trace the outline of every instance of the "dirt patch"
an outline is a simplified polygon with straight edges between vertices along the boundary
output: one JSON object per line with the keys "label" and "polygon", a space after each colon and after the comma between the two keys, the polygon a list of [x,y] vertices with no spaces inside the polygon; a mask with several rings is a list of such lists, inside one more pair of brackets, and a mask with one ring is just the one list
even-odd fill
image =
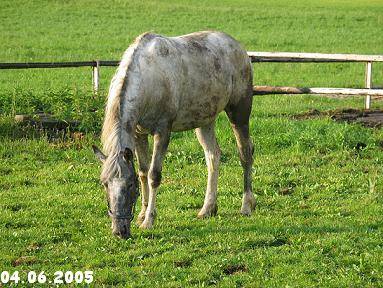
{"label": "dirt patch", "polygon": [[294,190],[294,187],[282,187],[284,188],[280,188],[278,193],[281,195],[285,196],[288,195],[292,194]]}
{"label": "dirt patch", "polygon": [[71,120],[67,120],[69,121],[55,119],[51,114],[41,113],[37,113],[33,115],[19,114],[15,116],[15,122],[37,128],[37,129],[56,130],[64,130],[71,129],[69,130],[77,129],[80,124],[80,121]]}
{"label": "dirt patch", "polygon": [[16,115],[14,119],[14,125],[10,133],[13,138],[18,137],[37,137],[41,136],[46,137],[50,141],[55,143],[57,139],[61,145],[63,142],[60,140],[72,140],[78,144],[85,136],[85,134],[79,131],[80,121],[74,120],[61,120],[54,118],[51,114],[37,113],[32,115],[20,114]]}
{"label": "dirt patch", "polygon": [[232,275],[237,273],[246,272],[248,271],[247,267],[243,264],[237,264],[235,265],[229,265],[224,268],[223,271],[226,275]]}
{"label": "dirt patch", "polygon": [[366,110],[352,109],[340,109],[324,111],[320,111],[316,109],[313,109],[303,113],[299,114],[293,116],[293,119],[309,119],[319,117],[327,116],[336,121],[342,121],[359,123],[366,127],[379,128],[383,127],[383,110]]}
{"label": "dirt patch", "polygon": [[253,241],[250,241],[245,244],[246,249],[255,249],[264,248],[277,247],[290,244],[289,243],[288,240],[286,237],[282,236],[283,237],[278,237],[270,239],[261,239]]}
{"label": "dirt patch", "polygon": [[22,256],[12,261],[12,266],[15,267],[21,265],[30,265],[36,263],[37,261],[36,257],[30,256]]}
{"label": "dirt patch", "polygon": [[185,268],[190,267],[192,264],[192,260],[188,259],[184,260],[178,260],[174,261],[174,267]]}

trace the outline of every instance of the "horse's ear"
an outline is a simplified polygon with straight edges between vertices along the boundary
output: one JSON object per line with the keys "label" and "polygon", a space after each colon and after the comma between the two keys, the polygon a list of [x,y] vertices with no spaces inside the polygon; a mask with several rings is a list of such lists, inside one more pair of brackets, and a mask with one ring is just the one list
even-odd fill
{"label": "horse's ear", "polygon": [[132,150],[126,147],[123,153],[123,157],[126,162],[128,163],[132,161],[133,161],[133,154]]}
{"label": "horse's ear", "polygon": [[92,144],[92,148],[94,153],[99,160],[103,163],[104,163],[107,157],[101,152],[97,146],[93,145]]}

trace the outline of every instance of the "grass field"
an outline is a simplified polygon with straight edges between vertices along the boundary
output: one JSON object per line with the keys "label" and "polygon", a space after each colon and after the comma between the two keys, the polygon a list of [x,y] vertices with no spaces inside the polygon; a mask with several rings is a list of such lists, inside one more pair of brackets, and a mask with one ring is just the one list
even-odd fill
{"label": "grass field", "polygon": [[[94,271],[94,287],[178,287],[201,286],[244,287],[383,287],[383,180],[383,130],[365,128],[357,124],[335,122],[327,117],[297,120],[291,117],[314,108],[323,111],[340,108],[363,108],[363,97],[341,99],[312,96],[264,96],[254,98],[251,125],[252,137],[256,148],[254,168],[254,191],[257,195],[258,207],[251,217],[240,217],[242,174],[233,137],[225,114],[219,117],[217,123],[218,139],[223,152],[219,185],[219,216],[200,221],[195,216],[202,205],[206,182],[206,168],[202,151],[192,131],[173,134],[163,173],[163,182],[158,197],[158,216],[154,230],[144,231],[132,226],[133,239],[122,241],[112,236],[106,210],[105,196],[98,180],[100,168],[89,147],[98,140],[107,88],[114,69],[102,68],[100,96],[92,97],[90,68],[75,69],[0,71],[0,271],[19,271],[25,281],[27,271],[44,271],[52,278],[54,271]],[[383,3],[379,1],[322,1],[202,1],[4,1],[0,2],[0,62],[39,61],[116,60],[137,34],[147,31],[175,35],[208,29],[223,30],[240,40],[247,50],[382,54]],[[364,78],[364,67],[360,64],[256,64],[254,79],[256,84],[338,87],[362,87]],[[38,111],[49,112],[60,118],[81,120],[82,139],[62,136],[51,140],[48,134],[35,132],[17,125],[12,120],[15,113],[32,113]],[[383,86],[383,65],[375,65],[374,70],[374,84]],[[383,101],[375,101],[372,106],[382,109]]]}

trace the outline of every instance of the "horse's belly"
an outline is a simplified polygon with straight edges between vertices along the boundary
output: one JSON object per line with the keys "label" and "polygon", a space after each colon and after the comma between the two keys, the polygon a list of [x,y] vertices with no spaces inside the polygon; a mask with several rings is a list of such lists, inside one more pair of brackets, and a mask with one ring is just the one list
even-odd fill
{"label": "horse's belly", "polygon": [[200,95],[190,95],[187,100],[185,98],[183,102],[177,113],[177,117],[173,122],[172,131],[183,131],[205,126],[210,123],[214,121],[218,115],[226,106],[229,100],[229,96],[222,95],[223,93],[218,96],[219,94],[208,97]]}
{"label": "horse's belly", "polygon": [[184,131],[194,129],[196,128],[205,126],[211,123],[215,120],[216,116],[212,117],[207,117],[203,119],[186,119],[180,120],[173,122],[172,129],[172,131],[176,132],[179,131]]}

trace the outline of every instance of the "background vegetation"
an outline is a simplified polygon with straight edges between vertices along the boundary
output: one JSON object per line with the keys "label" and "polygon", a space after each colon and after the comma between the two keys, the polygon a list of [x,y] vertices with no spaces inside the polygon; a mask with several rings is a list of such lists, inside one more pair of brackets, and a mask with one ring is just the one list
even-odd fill
{"label": "background vegetation", "polygon": [[[377,287],[383,284],[382,215],[382,193],[383,133],[381,129],[368,129],[355,124],[333,122],[329,117],[296,120],[293,116],[311,109],[363,108],[363,97],[340,99],[312,96],[264,96],[254,98],[251,129],[256,148],[254,171],[254,190],[257,194],[258,206],[253,216],[246,218],[239,216],[242,176],[234,139],[225,116],[219,116],[217,127],[219,140],[223,153],[219,185],[219,216],[205,220],[197,220],[195,216],[202,205],[206,181],[206,170],[202,151],[192,131],[173,134],[164,169],[164,180],[158,196],[158,216],[155,229],[144,232],[133,226],[133,238],[125,242],[112,237],[103,192],[98,182],[99,166],[90,149],[92,143],[97,143],[107,89],[114,68],[101,69],[101,92],[96,98],[91,94],[91,68],[67,69],[0,71],[0,270],[17,271],[45,271],[49,275],[58,270],[94,270],[96,286],[156,286],[177,287],[218,285],[223,287],[312,286],[332,287],[349,286]],[[0,2],[0,62],[110,60],[118,59],[136,36],[145,31],[176,35],[207,29],[222,30],[236,37],[247,50],[382,54],[383,3],[377,0],[261,1],[40,1],[4,1]],[[254,64],[255,84],[337,87],[362,87],[364,79],[363,64]],[[57,118],[81,120],[80,130],[84,135],[52,135],[16,125],[12,119],[16,113],[33,113],[39,111],[53,113]],[[383,86],[383,65],[374,65],[374,85]],[[382,107],[382,101],[374,101],[373,107]]]}

